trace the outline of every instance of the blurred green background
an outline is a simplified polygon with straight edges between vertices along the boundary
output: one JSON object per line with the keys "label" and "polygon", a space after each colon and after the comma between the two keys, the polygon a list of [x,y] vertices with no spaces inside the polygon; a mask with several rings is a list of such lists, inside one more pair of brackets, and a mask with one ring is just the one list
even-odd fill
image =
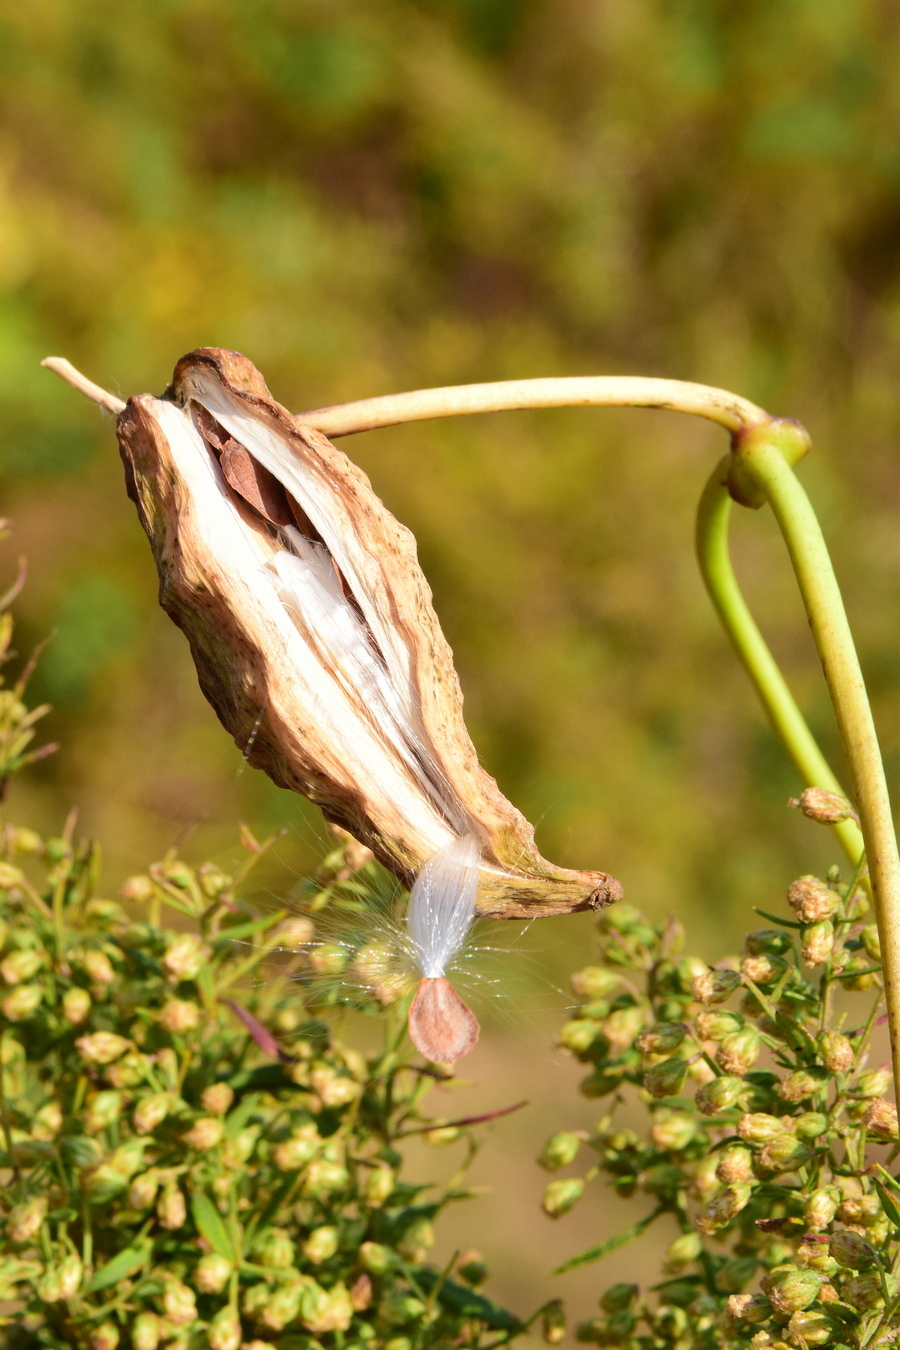
{"label": "blurred green background", "polygon": [[[895,794],[900,776],[900,456],[900,107],[898,14],[885,0],[262,0],[2,1],[0,22],[0,488],[15,530],[0,562],[27,552],[33,574],[19,608],[21,648],[53,631],[33,691],[55,705],[46,729],[64,748],[15,788],[14,816],[52,830],[73,802],[106,848],[111,884],[188,833],[187,855],[231,856],[239,816],[257,831],[289,827],[268,886],[279,895],[316,860],[321,830],[313,812],[248,769],[200,696],[183,639],[157,608],[151,555],[123,489],[111,423],[37,364],[59,353],[120,394],[163,390],[178,356],[201,343],[243,350],[292,410],[417,386],[554,374],[642,372],[724,385],[810,427],[816,452],[800,471],[822,515],[859,641]],[[833,859],[831,839],[783,805],[797,785],[723,639],[698,580],[690,546],[694,503],[725,438],[712,427],[657,412],[571,412],[501,415],[371,433],[342,442],[415,535],[464,684],[468,721],[484,763],[537,827],[539,846],[556,862],[610,869],[655,917],[677,908],[703,955],[727,951],[755,902],[771,908],[792,876]],[[827,700],[782,548],[767,514],[742,512],[735,533],[740,575],[803,706],[843,775]],[[583,957],[584,923],[552,926],[557,968]]]}

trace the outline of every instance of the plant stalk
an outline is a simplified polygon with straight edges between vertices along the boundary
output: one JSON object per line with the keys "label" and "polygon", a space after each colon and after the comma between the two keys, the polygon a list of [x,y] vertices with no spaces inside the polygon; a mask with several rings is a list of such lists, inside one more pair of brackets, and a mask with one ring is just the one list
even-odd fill
{"label": "plant stalk", "polygon": [[766,496],[784,536],[828,684],[851,775],[853,794],[860,819],[872,885],[882,956],[895,1085],[900,1084],[900,859],[885,774],[871,710],[843,602],[822,532],[812,507],[785,454],[791,430],[789,424],[773,422],[738,439],[734,454],[740,471]]}

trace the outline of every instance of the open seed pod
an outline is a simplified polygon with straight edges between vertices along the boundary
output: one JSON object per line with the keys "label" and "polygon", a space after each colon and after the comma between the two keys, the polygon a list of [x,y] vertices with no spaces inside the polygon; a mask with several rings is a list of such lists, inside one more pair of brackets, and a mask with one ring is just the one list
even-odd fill
{"label": "open seed pod", "polygon": [[118,435],[130,487],[154,553],[161,580],[161,602],[189,640],[203,691],[251,764],[264,770],[279,785],[307,795],[408,885],[427,860],[455,836],[471,832],[481,851],[478,912],[521,919],[600,906],[620,897],[620,885],[606,874],[556,868],[537,853],[531,827],[481,768],[463,720],[461,694],[449,647],[441,632],[411,534],[390,515],[361,471],[323,436],[295,419],[272,399],[259,372],[237,352],[201,348],[180,360],[165,397],[134,396],[118,418]]}

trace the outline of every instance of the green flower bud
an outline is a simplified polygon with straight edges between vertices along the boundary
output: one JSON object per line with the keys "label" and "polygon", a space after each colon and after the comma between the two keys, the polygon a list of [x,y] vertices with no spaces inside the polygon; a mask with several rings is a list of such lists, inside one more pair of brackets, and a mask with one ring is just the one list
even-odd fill
{"label": "green flower bud", "polygon": [[363,1089],[362,1084],[347,1076],[340,1073],[330,1065],[321,1063],[313,1066],[310,1075],[311,1084],[325,1107],[334,1108],[348,1105],[359,1097]]}
{"label": "green flower bud", "polygon": [[457,1270],[458,1275],[470,1286],[476,1287],[484,1283],[488,1275],[488,1268],[480,1252],[474,1249],[470,1249],[460,1254],[459,1263]]}
{"label": "green flower bud", "polygon": [[742,1029],[728,1034],[722,1041],[716,1053],[716,1061],[726,1074],[736,1076],[744,1075],[752,1066],[758,1057],[761,1046],[760,1034],[755,1027],[746,1026]]}
{"label": "green flower bud", "polygon": [[695,1000],[704,1005],[713,1005],[725,1002],[741,984],[740,977],[736,971],[716,969],[696,976],[692,983],[692,992]]}
{"label": "green flower bud", "polygon": [[157,1350],[161,1337],[160,1318],[153,1312],[144,1312],[136,1315],[131,1327],[131,1339],[133,1350]]}
{"label": "green flower bud", "polygon": [[111,1032],[100,1031],[77,1038],[75,1044],[81,1059],[89,1065],[108,1065],[125,1053],[131,1046],[131,1042],[126,1038]]}
{"label": "green flower bud", "polygon": [[849,1230],[841,1230],[831,1235],[829,1246],[830,1253],[840,1266],[850,1269],[862,1271],[875,1267],[879,1264],[877,1255],[873,1247],[859,1235]]}
{"label": "green flower bud", "polygon": [[706,1116],[713,1116],[738,1104],[740,1097],[748,1087],[739,1077],[721,1076],[703,1084],[695,1096],[695,1103],[700,1113]]}
{"label": "green flower bud", "polygon": [[875,979],[875,974],[870,970],[871,964],[869,958],[861,953],[844,954],[840,976],[841,984],[845,989],[857,992],[864,991],[871,987]]}
{"label": "green flower bud", "polygon": [[727,1301],[727,1312],[732,1318],[754,1324],[764,1322],[771,1316],[772,1307],[766,1295],[732,1294]]}
{"label": "green flower bud", "polygon": [[738,1014],[719,1009],[700,1012],[696,1018],[698,1034],[702,1040],[721,1041],[727,1036],[742,1029],[744,1025],[744,1018]]}
{"label": "green flower bud", "polygon": [[833,1073],[847,1073],[852,1068],[854,1061],[854,1052],[852,1044],[848,1038],[839,1032],[827,1032],[820,1039],[820,1051],[825,1066]]}
{"label": "green flower bud", "polygon": [[63,1114],[60,1105],[54,1101],[50,1101],[40,1108],[35,1115],[31,1130],[31,1134],[34,1139],[47,1142],[54,1140],[58,1135],[63,1123]]}
{"label": "green flower bud", "polygon": [[702,1242],[699,1234],[692,1232],[682,1234],[671,1242],[666,1251],[665,1258],[666,1266],[673,1271],[692,1263],[700,1257],[702,1250]]}
{"label": "green flower bud", "polygon": [[197,934],[181,933],[172,937],[167,943],[162,963],[167,979],[173,984],[194,979],[212,954],[210,949]]}
{"label": "green flower bud", "polygon": [[545,1343],[551,1345],[557,1345],[564,1341],[567,1327],[564,1309],[561,1300],[556,1299],[544,1306],[541,1321],[542,1336]]}
{"label": "green flower bud", "polygon": [[[250,1286],[244,1293],[241,1304],[243,1312],[252,1319],[258,1321],[262,1319],[264,1310],[269,1300],[271,1287],[268,1283],[262,1282]],[[299,1298],[298,1296],[295,1311],[299,1309]],[[292,1287],[297,1288],[296,1281]]]}
{"label": "green flower bud", "polygon": [[216,1253],[209,1253],[201,1258],[194,1270],[192,1280],[198,1291],[209,1294],[219,1294],[225,1289],[233,1269],[232,1261]]}
{"label": "green flower bud", "polygon": [[57,1270],[53,1267],[49,1267],[37,1283],[36,1290],[38,1296],[44,1303],[53,1303],[61,1300],[62,1296]]}
{"label": "green flower bud", "polygon": [[0,1010],[7,1020],[14,1023],[26,1020],[34,1014],[40,1006],[43,998],[43,992],[40,986],[27,984],[18,986],[0,1002]]}
{"label": "green flower bud", "polygon": [[399,1291],[388,1296],[381,1304],[380,1312],[385,1321],[392,1325],[403,1325],[413,1321],[419,1321],[425,1312],[425,1305],[417,1298]]}
{"label": "green flower bud", "polygon": [[741,1183],[750,1181],[753,1176],[753,1156],[749,1148],[739,1145],[731,1145],[722,1150],[716,1168],[716,1176],[725,1184]]}
{"label": "green flower bud", "polygon": [[807,1200],[804,1211],[804,1216],[807,1227],[814,1232],[823,1231],[834,1219],[840,1200],[840,1195],[836,1188],[829,1186],[814,1190]]}
{"label": "green flower bud", "polygon": [[92,983],[99,986],[110,985],[116,981],[117,976],[108,956],[103,952],[92,948],[83,953],[80,964],[87,974]]}
{"label": "green flower bud", "polygon": [[801,793],[799,799],[790,799],[788,805],[799,809],[807,817],[821,823],[836,824],[851,818],[856,818],[849,802],[838,793],[819,787],[809,787]]}
{"label": "green flower bud", "polygon": [[277,1167],[284,1171],[296,1170],[310,1162],[317,1154],[323,1142],[314,1126],[305,1126],[292,1137],[279,1145],[274,1151],[274,1160]]}
{"label": "green flower bud", "polygon": [[801,923],[808,924],[816,923],[833,917],[840,903],[840,897],[825,884],[816,877],[807,875],[800,878],[790,886],[787,897],[788,902]]}
{"label": "green flower bud", "polygon": [[103,1150],[100,1144],[94,1139],[79,1135],[63,1137],[60,1141],[60,1149],[67,1161],[75,1168],[84,1169],[95,1167],[100,1163],[103,1157]]}
{"label": "green flower bud", "polygon": [[544,1210],[550,1217],[557,1218],[572,1209],[583,1194],[585,1182],[579,1178],[568,1178],[553,1181],[546,1187],[542,1201],[542,1206]]}
{"label": "green flower bud", "polygon": [[166,1276],[163,1292],[163,1310],[167,1319],[176,1326],[186,1326],[197,1318],[196,1298],[193,1291],[181,1281],[171,1276]]}
{"label": "green flower bud", "polygon": [[641,1031],[645,1020],[645,1013],[640,1007],[631,1006],[618,1009],[610,1014],[602,1024],[602,1032],[614,1053],[623,1050],[632,1044]]}
{"label": "green flower bud", "polygon": [[258,1264],[275,1269],[285,1269],[293,1266],[295,1253],[294,1244],[288,1232],[284,1228],[272,1227],[265,1230],[256,1239],[253,1246],[253,1253]]}
{"label": "green flower bud", "polygon": [[900,1135],[898,1131],[898,1113],[895,1105],[883,1099],[877,1099],[870,1102],[866,1110],[864,1119],[869,1133],[874,1139],[883,1142],[892,1142],[897,1140]]}
{"label": "green flower bud", "polygon": [[173,1099],[169,1093],[153,1093],[141,1099],[135,1108],[132,1119],[134,1128],[137,1134],[142,1136],[152,1133],[171,1111],[173,1106]]}
{"label": "green flower bud", "polygon": [[131,1183],[128,1195],[128,1204],[130,1208],[137,1210],[146,1209],[153,1205],[156,1197],[160,1182],[159,1176],[155,1169],[151,1168],[135,1178]]}
{"label": "green flower bud", "polygon": [[349,1174],[343,1165],[319,1157],[309,1164],[303,1186],[304,1196],[322,1197],[344,1189],[349,1183]]}
{"label": "green flower bud", "polygon": [[221,1159],[225,1166],[236,1169],[242,1166],[253,1154],[261,1129],[257,1126],[250,1126],[239,1131],[232,1137],[226,1137],[222,1148]]}
{"label": "green flower bud", "polygon": [[887,1065],[878,1069],[862,1074],[857,1081],[854,1091],[855,1096],[866,1099],[882,1098],[891,1086],[892,1082],[891,1066]]}
{"label": "green flower bud", "polygon": [[877,925],[871,924],[862,928],[860,935],[866,952],[872,963],[877,964],[881,963],[881,948]]}
{"label": "green flower bud", "polygon": [[790,1134],[784,1133],[764,1144],[757,1157],[759,1167],[764,1171],[775,1173],[782,1173],[796,1170],[807,1163],[812,1155],[807,1146]]}
{"label": "green flower bud", "polygon": [[802,953],[804,961],[808,964],[815,965],[825,964],[832,955],[834,943],[834,930],[831,921],[826,919],[808,927],[803,931],[802,940]]}
{"label": "green flower bud", "polygon": [[89,1339],[91,1350],[115,1350],[119,1342],[119,1332],[115,1324],[110,1321],[103,1321],[91,1331]]}
{"label": "green flower bud", "polygon": [[765,985],[772,984],[778,980],[787,968],[787,963],[784,958],[770,953],[762,953],[758,955],[748,955],[741,962],[741,973],[758,985]]}
{"label": "green flower bud", "polygon": [[184,1142],[188,1147],[197,1151],[208,1151],[220,1143],[224,1135],[224,1126],[222,1120],[217,1117],[202,1117],[195,1121],[191,1129],[182,1136]]}
{"label": "green flower bud", "polygon": [[808,1069],[798,1069],[782,1080],[778,1086],[778,1094],[784,1100],[795,1103],[817,1095],[825,1090],[828,1085],[828,1076],[826,1071],[815,1067]]}
{"label": "green flower bud", "polygon": [[622,1282],[611,1285],[600,1298],[600,1305],[602,1310],[610,1314],[621,1311],[625,1311],[631,1308],[639,1292],[638,1286],[631,1283]]}
{"label": "green flower bud", "polygon": [[204,1110],[213,1115],[225,1115],[230,1109],[234,1100],[234,1091],[226,1082],[218,1082],[206,1088],[202,1093],[201,1102]]}
{"label": "green flower bud", "polygon": [[359,1247],[358,1258],[360,1263],[367,1272],[376,1275],[381,1275],[386,1273],[395,1265],[396,1259],[392,1250],[384,1245],[371,1241],[366,1241]]}
{"label": "green flower bud", "polygon": [[549,1137],[538,1159],[539,1164],[547,1171],[555,1171],[572,1163],[580,1150],[582,1138],[578,1133],[563,1131],[558,1131]]}
{"label": "green flower bud", "polygon": [[755,1276],[759,1262],[755,1256],[735,1258],[725,1261],[716,1274],[715,1279],[716,1288],[725,1293],[740,1293]]}
{"label": "green flower bud", "polygon": [[842,1291],[845,1300],[861,1312],[868,1312],[882,1305],[884,1301],[881,1278],[876,1272],[857,1275],[844,1284]]}
{"label": "green flower bud", "polygon": [[74,986],[65,992],[62,1001],[63,1016],[72,1025],[79,1025],[85,1021],[91,1011],[91,999],[89,993],[85,990]]}
{"label": "green flower bud", "polygon": [[313,1230],[303,1245],[303,1253],[310,1262],[317,1265],[329,1259],[338,1251],[338,1229],[331,1225],[319,1227]]}
{"label": "green flower bud", "polygon": [[624,1071],[617,1066],[605,1065],[601,1068],[598,1068],[582,1080],[579,1086],[579,1091],[588,1098],[599,1098],[618,1090],[621,1084]]}
{"label": "green flower bud", "polygon": [[641,1187],[650,1194],[663,1195],[673,1193],[686,1183],[686,1175],[679,1167],[666,1163],[661,1163],[646,1169],[641,1175]]}
{"label": "green flower bud", "polygon": [[840,1338],[841,1323],[822,1311],[807,1310],[796,1312],[791,1316],[788,1326],[788,1332],[793,1344],[811,1346],[825,1345]]}
{"label": "green flower bud", "polygon": [[9,1212],[6,1222],[7,1237],[12,1243],[23,1244],[32,1240],[39,1232],[47,1210],[47,1200],[40,1196],[14,1206]]}
{"label": "green flower bud", "polygon": [[320,975],[330,976],[340,974],[346,967],[352,954],[338,943],[322,942],[312,947],[309,952],[309,963],[313,970]]}
{"label": "green flower bud", "polygon": [[207,1328],[207,1339],[211,1350],[239,1350],[242,1340],[242,1331],[240,1319],[235,1309],[225,1306],[214,1315]]}
{"label": "green flower bud", "polygon": [[817,1299],[822,1282],[821,1277],[813,1270],[798,1270],[789,1273],[775,1283],[769,1292],[769,1299],[776,1312],[785,1315],[807,1308]]}
{"label": "green flower bud", "polygon": [[83,1276],[83,1267],[80,1257],[75,1253],[69,1253],[60,1263],[57,1269],[57,1275],[60,1299],[67,1300],[73,1298],[80,1288]]}
{"label": "green flower bud", "polygon": [[89,1133],[96,1133],[114,1123],[121,1114],[123,1104],[121,1094],[114,1090],[106,1090],[97,1093],[91,1098],[84,1112],[83,1117],[85,1128]]}
{"label": "green flower bud", "polygon": [[743,1116],[737,1124],[737,1133],[744,1141],[753,1145],[760,1146],[776,1138],[785,1133],[786,1124],[785,1120],[765,1113],[750,1113]]}
{"label": "green flower bud", "polygon": [[771,955],[779,956],[783,955],[791,950],[792,944],[790,936],[781,929],[769,928],[765,928],[750,931],[745,935],[744,946],[747,953],[752,956]]}
{"label": "green flower bud", "polygon": [[187,1216],[185,1199],[183,1194],[175,1181],[170,1181],[164,1186],[156,1207],[157,1216],[161,1227],[171,1231],[176,1231],[184,1226]]}
{"label": "green flower bud", "polygon": [[419,1219],[405,1229],[402,1239],[397,1245],[398,1251],[409,1260],[415,1263],[420,1263],[425,1260],[427,1253],[434,1244],[434,1234],[432,1224],[426,1219]]}
{"label": "green flower bud", "polygon": [[377,1208],[384,1204],[390,1197],[395,1187],[395,1176],[393,1170],[387,1165],[381,1164],[373,1168],[366,1179],[363,1193],[365,1202],[370,1207]]}
{"label": "green flower bud", "polygon": [[654,1112],[651,1134],[652,1141],[658,1149],[676,1152],[687,1148],[697,1135],[695,1117],[687,1112],[673,1110],[669,1108],[661,1108]]}
{"label": "green flower bud", "polygon": [[688,1070],[688,1066],[685,1060],[679,1057],[671,1057],[650,1068],[643,1075],[643,1086],[653,1098],[660,1099],[678,1094],[683,1086]]}
{"label": "green flower bud", "polygon": [[812,1234],[807,1234],[801,1242],[796,1253],[796,1265],[802,1269],[811,1269],[827,1280],[832,1279],[839,1269],[838,1264],[830,1254],[828,1248],[827,1240],[820,1241]]}
{"label": "green flower bud", "polygon": [[595,966],[588,966],[572,975],[571,982],[574,991],[580,998],[602,998],[610,996],[620,984],[622,977],[603,967]]}
{"label": "green flower bud", "polygon": [[726,1226],[748,1203],[753,1189],[749,1183],[737,1183],[725,1187],[710,1199],[698,1215],[697,1226],[700,1232],[708,1235],[720,1228]]}
{"label": "green flower bud", "polygon": [[803,1113],[794,1119],[793,1123],[795,1132],[800,1139],[813,1139],[819,1137],[826,1132],[828,1125],[827,1117],[820,1112],[811,1111]]}
{"label": "green flower bud", "polygon": [[86,1194],[96,1203],[104,1203],[127,1188],[127,1179],[122,1172],[107,1162],[102,1164],[82,1177],[82,1186]]}
{"label": "green flower bud", "polygon": [[637,1038],[637,1046],[643,1053],[660,1054],[668,1054],[678,1048],[684,1040],[687,1030],[683,1023],[675,1021],[657,1023]]}
{"label": "green flower bud", "polygon": [[8,985],[16,985],[30,980],[39,973],[46,961],[46,953],[42,950],[29,949],[14,951],[0,962],[0,974]]}
{"label": "green flower bud", "polygon": [[169,998],[158,1013],[159,1021],[163,1028],[171,1034],[181,1035],[197,1028],[201,1021],[201,1007],[193,1001]]}

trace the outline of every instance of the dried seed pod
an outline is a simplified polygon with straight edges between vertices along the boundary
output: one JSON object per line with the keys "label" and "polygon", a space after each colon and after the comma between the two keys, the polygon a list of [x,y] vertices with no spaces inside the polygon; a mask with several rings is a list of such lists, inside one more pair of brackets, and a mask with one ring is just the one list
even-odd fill
{"label": "dried seed pod", "polygon": [[480,913],[523,918],[604,906],[621,895],[619,884],[606,874],[556,868],[537,854],[532,829],[480,767],[464,724],[459,683],[409,534],[383,507],[363,474],[323,436],[297,421],[272,400],[258,371],[237,353],[203,348],[181,359],[165,398],[133,397],[117,421],[128,480],[161,573],[161,602],[189,639],[203,690],[251,763],[267,772],[279,785],[309,796],[408,885],[428,859],[457,835],[472,834],[481,856],[477,907]]}

